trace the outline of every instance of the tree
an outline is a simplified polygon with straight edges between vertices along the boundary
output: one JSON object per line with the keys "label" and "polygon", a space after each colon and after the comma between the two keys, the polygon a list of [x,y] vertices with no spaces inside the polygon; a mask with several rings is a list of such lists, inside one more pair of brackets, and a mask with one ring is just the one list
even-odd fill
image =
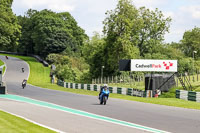
{"label": "tree", "polygon": [[139,22],[138,27],[139,31],[139,34],[137,46],[139,47],[140,51],[140,55],[143,56],[146,54],[144,53],[148,53],[152,54],[156,52],[158,46],[162,44],[161,42],[165,39],[164,38],[165,33],[169,31],[170,21],[171,23],[171,18],[169,17],[165,18],[161,11],[159,11],[156,7],[155,11],[150,10],[145,8],[146,7],[142,7],[137,11],[139,12],[138,16]]}
{"label": "tree", "polygon": [[70,82],[84,82],[84,81],[89,83],[90,76],[88,72],[89,72],[88,65],[83,58],[79,57],[80,58],[58,54],[49,54],[46,59],[51,64],[57,65],[56,66],[56,68],[55,73],[57,78],[60,79]]}
{"label": "tree", "polygon": [[156,10],[152,11],[143,7],[138,9],[133,5],[131,0],[119,0],[117,7],[113,10],[106,12],[107,16],[103,23],[104,23],[104,33],[106,37],[105,62],[106,67],[105,68],[108,74],[114,74],[118,72],[118,63],[120,59],[130,59],[143,57],[147,54],[152,54],[156,52],[159,45],[161,45],[164,38],[164,34],[168,31],[171,18],[165,18],[161,11]]}
{"label": "tree", "polygon": [[119,0],[119,2],[115,10],[108,11],[107,13],[107,17],[104,21],[104,31],[103,31],[106,37],[106,44],[104,52],[105,71],[105,75],[117,74],[118,70],[118,63],[120,59],[125,59],[138,58],[139,54],[139,51],[136,44],[135,43],[137,36],[133,36],[132,32],[134,32],[137,28],[136,24],[138,20],[136,19],[137,17],[138,12],[136,8],[132,5],[130,0]]}
{"label": "tree", "polygon": [[197,51],[197,53],[195,53],[195,58],[196,58],[200,57],[200,28],[196,27],[194,29],[186,31],[183,36],[183,39],[179,42],[181,42],[180,45],[180,49],[184,52],[186,56],[193,57],[193,51]]}
{"label": "tree", "polygon": [[18,20],[20,25],[21,25],[22,29],[21,28],[22,36],[21,36],[19,41],[18,52],[21,53],[28,54],[32,54],[36,53],[34,51],[34,47],[35,45],[32,38],[31,37],[34,30],[34,20],[32,20],[33,15],[38,14],[36,13],[40,13],[39,12],[35,10],[30,9],[26,12],[25,16],[18,16]]}
{"label": "tree", "polygon": [[49,10],[43,10],[39,12],[34,10],[28,10],[28,11],[25,17],[21,17],[23,18],[21,19],[26,21],[25,23],[21,23],[24,29],[22,37],[20,43],[21,41],[22,52],[23,50],[23,46],[25,50],[28,48],[33,48],[32,50],[28,52],[40,55],[44,57],[51,53],[60,53],[64,51],[71,52],[71,51],[76,52],[81,48],[79,48],[83,43],[84,39],[87,39],[87,36],[82,29],[78,26],[76,21],[75,20],[68,12],[58,13],[53,12]]}
{"label": "tree", "polygon": [[104,65],[104,56],[105,42],[105,38],[98,33],[96,31],[93,36],[90,41],[85,42],[82,48],[82,52],[84,57],[86,61],[90,66],[90,73],[93,78],[98,77],[100,76],[101,70],[102,65]]}
{"label": "tree", "polygon": [[3,50],[12,51],[16,51],[17,45],[18,45],[18,41],[20,36],[20,28],[21,28],[19,24],[18,23],[17,18],[13,13],[11,7],[13,0],[1,0],[0,3],[0,48]]}

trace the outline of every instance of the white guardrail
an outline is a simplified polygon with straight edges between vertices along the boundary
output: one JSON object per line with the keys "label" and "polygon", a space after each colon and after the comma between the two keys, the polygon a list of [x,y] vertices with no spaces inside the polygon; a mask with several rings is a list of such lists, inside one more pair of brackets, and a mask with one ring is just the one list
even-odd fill
{"label": "white guardrail", "polygon": [[[75,83],[71,83],[65,82],[61,80],[58,80],[57,83],[58,85],[66,88],[79,89],[83,89],[93,91],[100,91],[100,89],[102,86],[94,84],[85,84]],[[131,88],[115,87],[109,87],[110,94],[111,93],[113,93],[126,95],[135,96],[142,97],[146,97],[146,92],[141,90]]]}
{"label": "white guardrail", "polygon": [[176,90],[176,98],[187,100],[192,101],[200,102],[200,92],[189,91],[181,90]]}

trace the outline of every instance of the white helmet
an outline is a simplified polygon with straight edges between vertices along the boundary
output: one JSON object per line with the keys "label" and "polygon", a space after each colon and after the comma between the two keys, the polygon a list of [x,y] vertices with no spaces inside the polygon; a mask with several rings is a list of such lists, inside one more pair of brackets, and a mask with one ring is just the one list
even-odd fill
{"label": "white helmet", "polygon": [[108,85],[106,84],[104,84],[104,87],[108,87]]}

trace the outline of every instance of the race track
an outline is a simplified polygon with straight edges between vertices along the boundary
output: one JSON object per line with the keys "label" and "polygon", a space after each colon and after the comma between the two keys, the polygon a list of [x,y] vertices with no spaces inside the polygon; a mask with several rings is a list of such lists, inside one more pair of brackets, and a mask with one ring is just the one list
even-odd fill
{"label": "race track", "polygon": [[[130,101],[109,98],[107,105],[99,105],[99,100],[98,102],[97,96],[89,96],[58,91],[46,89],[29,85],[24,89],[22,89],[21,84],[22,80],[28,77],[29,71],[28,64],[21,60],[14,58],[10,57],[7,61],[4,56],[0,56],[0,59],[6,63],[7,68],[4,80],[6,83],[9,94],[17,95],[30,98],[55,104],[70,108],[84,111],[95,114],[128,122],[134,123],[145,126],[166,131],[170,132],[181,133],[186,133],[190,132],[195,133],[200,131],[200,111],[198,110],[180,108],[157,105],[145,103]],[[121,126],[117,126],[110,123],[102,124],[100,121],[101,125],[96,127],[97,130],[105,127],[106,129],[113,129],[111,132],[119,131],[134,132],[144,132],[144,131],[136,129]],[[0,109],[6,110],[10,112],[14,112],[14,107],[4,103],[14,103],[8,100],[0,100]],[[74,115],[66,114],[69,118],[73,118],[73,120],[82,121],[87,124],[88,123],[99,123],[99,120],[93,120],[75,116]],[[66,131],[72,132],[78,132],[82,130],[77,131],[77,129],[74,131],[72,130],[77,126],[71,125],[70,131],[66,129]],[[35,110],[38,110],[38,112],[33,112],[35,118],[39,112],[39,107],[34,106]],[[31,105],[26,103],[28,106],[22,105],[27,108],[25,110],[31,109]],[[52,111],[49,117],[56,117],[51,114],[55,114],[54,110]],[[26,68],[25,69],[25,73],[20,72],[22,67]],[[63,112],[59,112],[60,116],[58,117],[62,118]],[[91,132],[86,129],[91,127],[85,127],[85,132]],[[17,113],[21,113],[19,109],[15,109]],[[78,123],[72,122],[68,122],[72,124],[77,124]],[[41,112],[45,110],[42,106]],[[14,104],[19,105],[19,103],[17,102]],[[107,128],[105,125],[108,125]]]}

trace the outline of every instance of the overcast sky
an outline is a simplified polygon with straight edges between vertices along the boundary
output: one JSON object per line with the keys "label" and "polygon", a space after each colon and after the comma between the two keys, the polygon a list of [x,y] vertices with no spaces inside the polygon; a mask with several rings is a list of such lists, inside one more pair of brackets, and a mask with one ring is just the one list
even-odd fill
{"label": "overcast sky", "polygon": [[[29,8],[38,10],[49,9],[56,12],[62,12],[67,11],[71,13],[71,14],[77,21],[79,26],[85,30],[87,35],[92,36],[94,31],[101,33],[103,27],[102,22],[105,18],[105,12],[115,8],[118,0],[14,0],[12,8],[14,13],[17,15],[23,15]],[[186,30],[190,30],[195,27],[200,27],[200,0],[133,0],[133,4],[138,8],[144,6],[147,8],[153,9],[157,8],[163,12],[167,16],[171,16],[172,20],[170,29],[170,33],[166,34],[165,38],[165,42],[179,42],[182,38],[183,34]]]}

